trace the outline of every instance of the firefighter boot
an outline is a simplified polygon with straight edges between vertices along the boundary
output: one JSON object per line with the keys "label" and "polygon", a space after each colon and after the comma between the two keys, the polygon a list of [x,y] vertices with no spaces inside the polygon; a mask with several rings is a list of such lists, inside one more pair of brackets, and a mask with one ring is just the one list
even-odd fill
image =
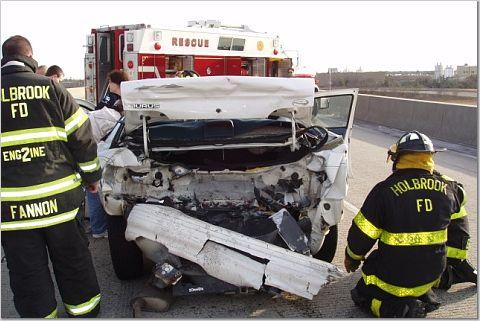
{"label": "firefighter boot", "polygon": [[454,284],[466,282],[471,282],[477,284],[477,270],[472,266],[468,260],[464,260],[460,261],[452,261],[452,264],[448,264],[440,279],[440,281],[437,287],[441,289],[447,290]]}
{"label": "firefighter boot", "polygon": [[387,300],[382,303],[380,310],[380,317],[393,318],[422,318],[426,317],[426,305],[422,301],[414,299],[408,300]]}
{"label": "firefighter boot", "polygon": [[355,305],[357,306],[368,310],[370,301],[371,301],[360,293],[357,288],[353,288],[351,291],[351,297]]}
{"label": "firefighter boot", "polygon": [[453,265],[452,266],[453,281],[452,284],[467,282],[469,282],[477,284],[477,270],[473,267],[469,261],[465,259],[460,262],[460,263]]}
{"label": "firefighter boot", "polygon": [[453,282],[453,274],[452,267],[451,265],[447,265],[445,269],[440,278],[438,285],[433,285],[437,288],[440,289],[447,290],[452,286]]}
{"label": "firefighter boot", "polygon": [[425,307],[426,313],[428,313],[436,310],[440,307],[441,303],[438,300],[438,298],[431,288],[428,292],[418,298],[420,300],[425,303]]}
{"label": "firefighter boot", "polygon": [[400,317],[411,318],[425,318],[427,313],[426,304],[423,302],[419,300],[409,300],[407,304],[408,308],[408,310],[406,314]]}

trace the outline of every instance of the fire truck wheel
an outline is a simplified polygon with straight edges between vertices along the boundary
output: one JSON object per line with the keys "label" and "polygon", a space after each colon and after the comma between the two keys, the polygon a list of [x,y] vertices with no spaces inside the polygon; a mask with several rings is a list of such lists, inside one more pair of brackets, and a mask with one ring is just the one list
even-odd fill
{"label": "fire truck wheel", "polygon": [[143,275],[143,258],[142,253],[134,241],[126,241],[125,237],[125,233],[127,222],[123,216],[115,216],[107,215],[107,220],[108,238],[112,263],[116,276],[121,280],[127,280],[136,278]]}
{"label": "fire truck wheel", "polygon": [[314,256],[314,258],[331,263],[332,262],[336,252],[337,247],[338,235],[338,229],[337,225],[333,225],[335,226],[331,226],[329,232],[326,236],[323,243],[321,248]]}

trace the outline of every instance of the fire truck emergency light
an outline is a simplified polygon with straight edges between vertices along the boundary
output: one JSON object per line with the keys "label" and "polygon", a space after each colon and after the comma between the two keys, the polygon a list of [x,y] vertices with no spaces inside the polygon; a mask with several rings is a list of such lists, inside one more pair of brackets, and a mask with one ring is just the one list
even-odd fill
{"label": "fire truck emergency light", "polygon": [[127,66],[129,69],[132,69],[134,65],[133,61],[129,60],[131,61],[128,61]]}
{"label": "fire truck emergency light", "polygon": [[126,41],[129,42],[133,42],[133,37],[134,39],[133,33],[126,33]]}
{"label": "fire truck emergency light", "polygon": [[160,50],[161,48],[161,47],[160,43],[156,42],[154,45],[155,50]]}

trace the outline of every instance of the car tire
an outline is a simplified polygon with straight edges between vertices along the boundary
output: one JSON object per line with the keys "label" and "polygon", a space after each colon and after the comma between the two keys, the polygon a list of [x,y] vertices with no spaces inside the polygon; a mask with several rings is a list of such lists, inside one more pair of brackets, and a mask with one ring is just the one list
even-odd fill
{"label": "car tire", "polygon": [[331,263],[332,262],[336,252],[337,247],[338,235],[338,229],[337,225],[335,225],[330,227],[329,232],[325,237],[324,241],[321,248],[313,257],[320,260]]}
{"label": "car tire", "polygon": [[125,232],[127,224],[126,219],[122,216],[115,216],[107,215],[107,220],[108,238],[112,263],[116,276],[121,280],[127,280],[136,278],[143,275],[143,256],[141,251],[135,243],[134,241],[127,241],[125,238]]}

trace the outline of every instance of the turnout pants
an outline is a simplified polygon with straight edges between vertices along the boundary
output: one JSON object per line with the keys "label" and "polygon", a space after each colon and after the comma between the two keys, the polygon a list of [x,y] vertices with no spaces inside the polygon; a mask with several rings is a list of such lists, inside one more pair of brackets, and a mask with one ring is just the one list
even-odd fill
{"label": "turnout pants", "polygon": [[377,317],[386,318],[398,317],[402,318],[406,318],[410,317],[414,318],[425,317],[427,312],[433,311],[439,308],[440,304],[436,299],[435,294],[430,290],[425,294],[419,297],[398,297],[390,294],[373,285],[366,285],[362,277],[358,282],[356,286],[351,292],[352,299],[354,303],[368,313],[370,313]]}
{"label": "turnout pants", "polygon": [[34,318],[56,317],[57,313],[54,286],[48,264],[48,257],[50,257],[57,285],[67,313],[72,317],[94,317],[98,314],[100,307],[100,291],[90,252],[88,248],[88,241],[78,220],[74,219],[70,221],[49,227],[29,230],[10,231],[1,233],[1,242],[6,257],[10,278],[10,285],[14,295],[14,306],[21,317]]}

